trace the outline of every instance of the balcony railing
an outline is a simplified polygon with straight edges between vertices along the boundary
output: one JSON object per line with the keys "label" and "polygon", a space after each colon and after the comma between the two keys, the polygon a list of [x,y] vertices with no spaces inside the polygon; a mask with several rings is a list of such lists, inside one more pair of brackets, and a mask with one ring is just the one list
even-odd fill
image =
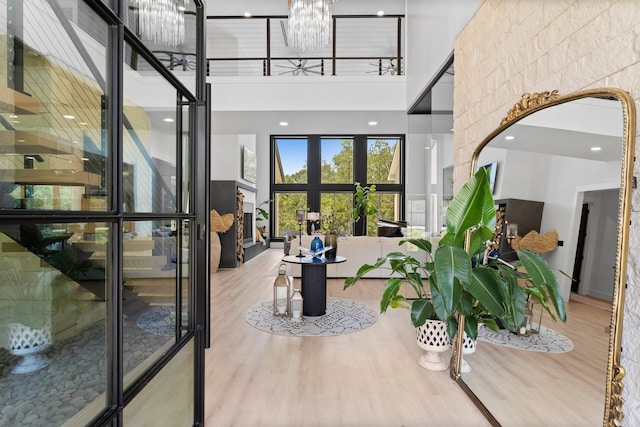
{"label": "balcony railing", "polygon": [[[249,18],[232,16],[209,16],[207,23],[207,71],[209,76],[220,76],[333,75],[403,75],[403,55],[402,26],[404,15],[388,15],[384,16],[364,15],[335,15],[333,19],[333,34],[331,46],[319,50],[305,51],[289,46],[287,16],[258,16]],[[173,55],[167,60],[174,66],[188,66],[187,57]]]}

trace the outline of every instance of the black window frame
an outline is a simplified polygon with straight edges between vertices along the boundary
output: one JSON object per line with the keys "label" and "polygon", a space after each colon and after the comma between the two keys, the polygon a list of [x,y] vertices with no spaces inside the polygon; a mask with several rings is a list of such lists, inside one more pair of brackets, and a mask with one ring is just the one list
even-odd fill
{"label": "black window frame", "polygon": [[[269,199],[273,199],[278,192],[307,192],[307,203],[306,210],[314,212],[320,211],[321,194],[329,192],[355,192],[355,183],[359,182],[363,187],[375,184],[377,193],[400,193],[400,216],[404,219],[406,206],[405,199],[405,166],[406,134],[320,134],[298,135],[270,135],[270,180]],[[371,182],[367,182],[367,144],[370,139],[398,139],[400,144],[400,182],[396,184]],[[341,139],[353,139],[354,160],[353,183],[321,183],[321,148],[323,139]],[[276,170],[275,153],[276,141],[285,139],[307,139],[307,183],[275,183]],[[270,229],[273,230],[272,241],[283,241],[283,236],[275,236],[275,221],[276,217],[273,204],[270,208]],[[359,221],[356,234],[361,234],[362,230],[366,230],[366,221]]]}

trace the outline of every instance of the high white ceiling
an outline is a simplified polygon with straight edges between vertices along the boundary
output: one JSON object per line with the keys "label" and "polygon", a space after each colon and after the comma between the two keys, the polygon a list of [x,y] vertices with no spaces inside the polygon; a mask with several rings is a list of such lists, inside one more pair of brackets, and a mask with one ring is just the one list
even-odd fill
{"label": "high white ceiling", "polygon": [[[490,143],[491,147],[509,149],[537,153],[552,153],[556,155],[603,161],[619,160],[621,156],[623,129],[623,120],[621,104],[616,100],[592,98],[584,98],[541,110],[524,118],[495,137]],[[600,151],[592,151],[591,147],[600,147]],[[509,140],[505,139],[508,135],[514,138]]]}

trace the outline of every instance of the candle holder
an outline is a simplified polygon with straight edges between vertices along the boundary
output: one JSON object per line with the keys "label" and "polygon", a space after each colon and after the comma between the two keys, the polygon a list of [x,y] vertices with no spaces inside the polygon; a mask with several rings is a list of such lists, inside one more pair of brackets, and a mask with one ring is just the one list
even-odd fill
{"label": "candle holder", "polygon": [[285,264],[280,264],[278,274],[274,282],[273,291],[274,292],[273,299],[274,316],[284,317],[289,315],[290,300],[291,296],[290,291],[290,285],[288,277],[286,273],[287,268]]}
{"label": "candle holder", "polygon": [[295,256],[300,258],[304,257],[304,256],[301,251],[302,243],[302,225],[304,221],[305,211],[301,209],[297,209],[299,210],[296,210],[296,219],[298,223],[299,227],[299,254]]}

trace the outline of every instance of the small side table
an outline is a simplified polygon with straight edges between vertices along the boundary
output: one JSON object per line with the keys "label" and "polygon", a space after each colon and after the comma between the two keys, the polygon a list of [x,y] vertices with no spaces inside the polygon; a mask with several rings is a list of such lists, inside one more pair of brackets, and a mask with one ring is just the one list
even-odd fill
{"label": "small side table", "polygon": [[333,259],[319,258],[314,258],[310,256],[300,257],[294,255],[284,256],[282,260],[287,263],[300,264],[302,272],[301,277],[302,286],[301,287],[301,292],[303,296],[303,316],[323,316],[326,312],[326,268],[327,264],[340,263],[345,262],[346,258],[342,256],[337,256]]}

